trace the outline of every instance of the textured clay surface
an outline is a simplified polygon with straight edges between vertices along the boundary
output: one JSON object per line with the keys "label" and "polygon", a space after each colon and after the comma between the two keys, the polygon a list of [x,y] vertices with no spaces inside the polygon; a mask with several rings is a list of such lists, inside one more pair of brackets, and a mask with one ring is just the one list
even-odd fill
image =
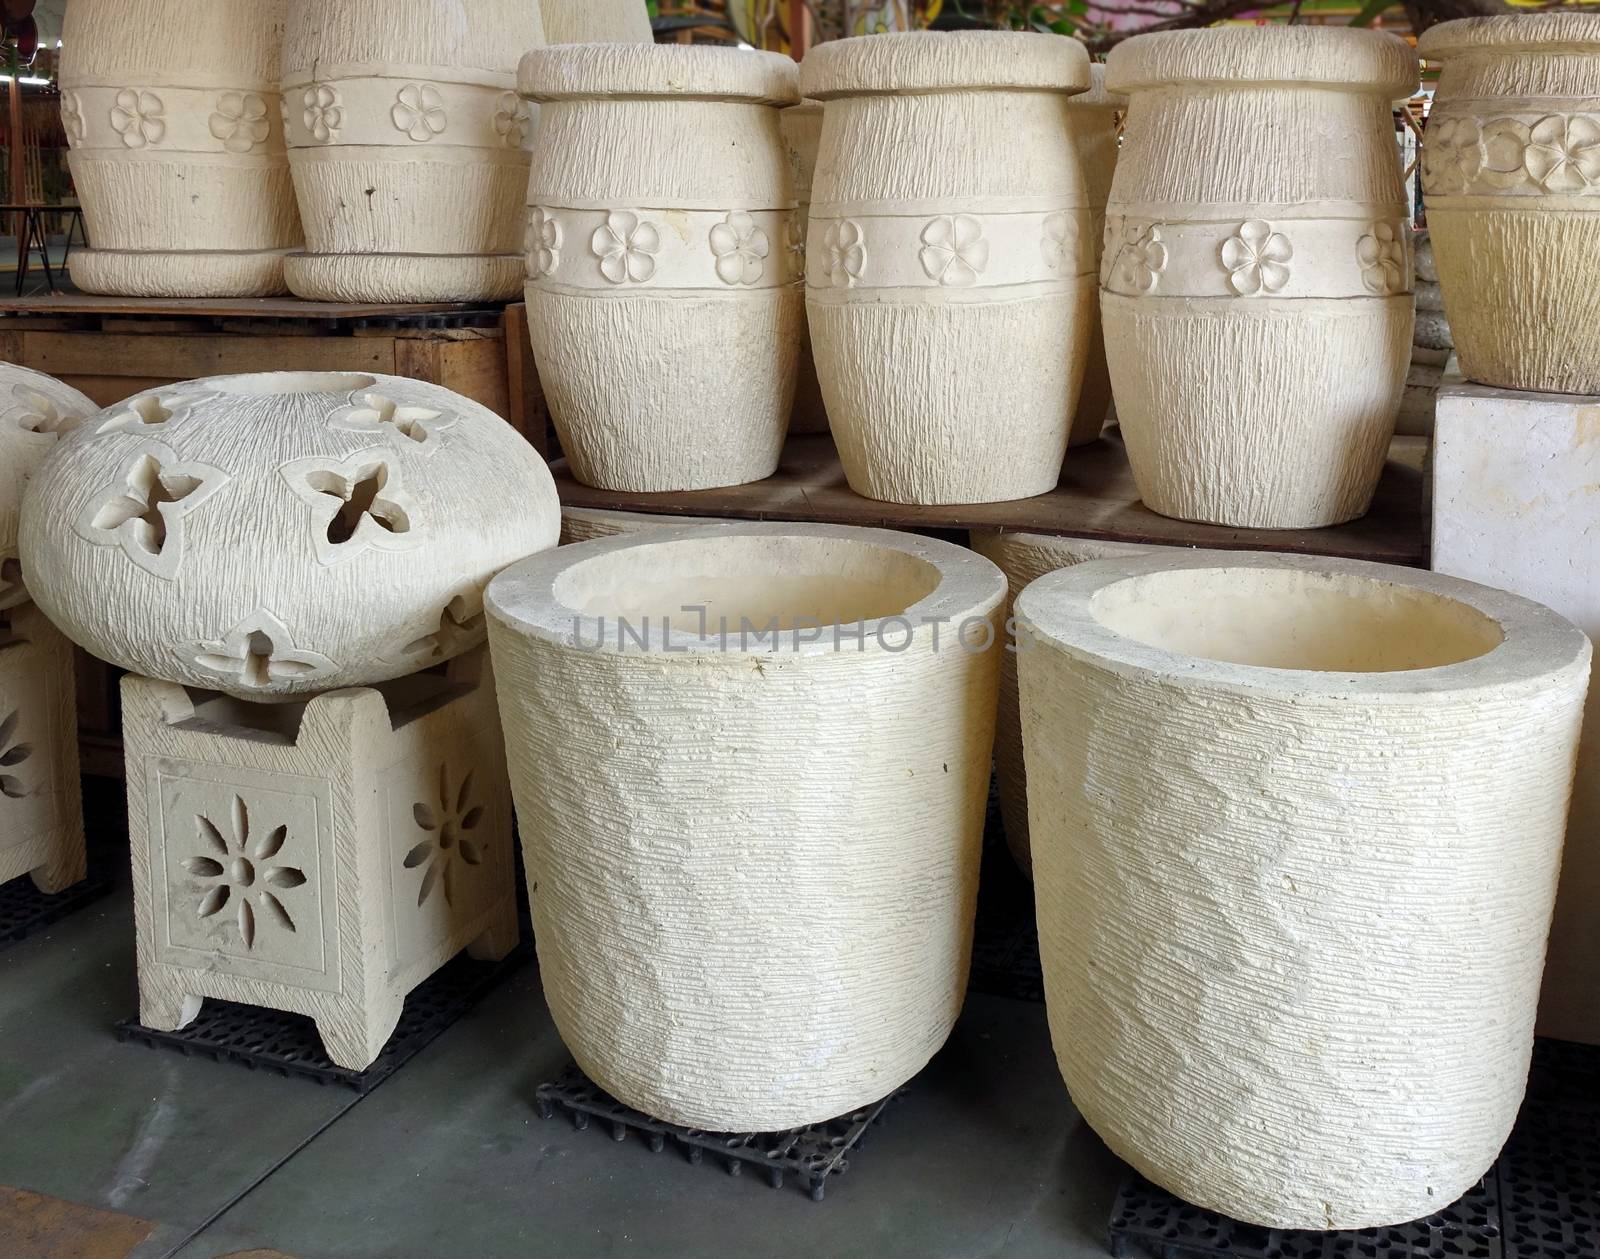
{"label": "textured clay surface", "polygon": [[551,44],[620,43],[650,44],[654,42],[645,0],[539,0],[546,40]]}

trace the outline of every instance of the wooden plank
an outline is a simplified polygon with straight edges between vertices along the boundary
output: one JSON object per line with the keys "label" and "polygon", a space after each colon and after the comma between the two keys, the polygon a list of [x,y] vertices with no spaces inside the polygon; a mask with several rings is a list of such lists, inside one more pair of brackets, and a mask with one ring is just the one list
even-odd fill
{"label": "wooden plank", "polygon": [[947,530],[1004,529],[1136,543],[1328,555],[1423,567],[1429,562],[1422,462],[1427,439],[1397,437],[1370,513],[1358,521],[1325,529],[1301,530],[1236,529],[1178,521],[1155,514],[1140,504],[1122,444],[1115,435],[1069,453],[1060,485],[1048,494],[1007,503],[947,506],[908,506],[875,502],[856,495],[848,487],[830,436],[791,437],[776,476],[750,485],[691,492],[643,494],[602,491],[578,484],[563,461],[552,468],[565,505],[614,510],[736,518],[838,523],[864,526]]}
{"label": "wooden plank", "polygon": [[68,374],[57,377],[86,395],[100,407],[112,406],[139,392],[172,384],[178,377],[88,376]]}
{"label": "wooden plank", "polygon": [[189,336],[23,331],[20,357],[11,360],[55,376],[129,376],[183,380],[206,376],[250,372],[292,370],[393,373],[395,362],[395,344],[392,338]]}
{"label": "wooden plank", "polygon": [[24,1259],[125,1259],[154,1232],[155,1224],[135,1217],[92,1208],[20,1189],[0,1186],[0,1254]]}
{"label": "wooden plank", "polygon": [[499,309],[499,304],[479,302],[404,304],[315,302],[294,298],[186,299],[112,297],[81,294],[58,294],[18,298],[0,297],[0,313],[47,314],[163,315],[179,318],[211,317],[230,318],[321,319],[386,318],[438,312]]}

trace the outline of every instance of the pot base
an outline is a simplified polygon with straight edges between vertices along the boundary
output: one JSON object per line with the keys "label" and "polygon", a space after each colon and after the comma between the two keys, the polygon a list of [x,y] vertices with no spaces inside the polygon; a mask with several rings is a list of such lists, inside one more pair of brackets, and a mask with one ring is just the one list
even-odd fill
{"label": "pot base", "polygon": [[373,254],[326,254],[295,253],[288,256],[284,267],[289,290],[307,300],[393,303],[512,300],[520,292],[524,278],[524,259],[518,254],[455,255]]}
{"label": "pot base", "polygon": [[73,283],[85,292],[99,295],[174,298],[267,297],[285,295],[289,290],[284,275],[287,250],[229,252],[217,251],[134,251],[82,249],[72,253],[68,265]]}

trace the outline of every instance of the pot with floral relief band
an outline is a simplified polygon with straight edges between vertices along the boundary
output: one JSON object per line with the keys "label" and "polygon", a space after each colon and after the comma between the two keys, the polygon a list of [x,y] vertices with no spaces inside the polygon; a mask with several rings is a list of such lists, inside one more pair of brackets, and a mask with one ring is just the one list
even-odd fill
{"label": "pot with floral relief band", "polygon": [[75,285],[90,293],[161,297],[253,297],[285,293],[284,259],[302,240],[285,150],[277,84],[286,0],[74,0],[64,18],[60,80],[62,121],[70,150],[68,160],[93,247],[72,251],[69,267]]}
{"label": "pot with floral relief band", "polygon": [[1600,392],[1600,171],[1600,15],[1566,12],[1515,17],[1477,18],[1439,24],[1425,32],[1417,48],[1430,64],[1444,64],[1424,138],[1423,184],[1440,285],[1462,372],[1472,380],[1515,390],[1591,394]]}
{"label": "pot with floral relief band", "polygon": [[798,100],[795,63],[782,55],[706,47],[609,44],[553,46],[532,51],[521,61],[520,92],[541,104],[541,132],[528,187],[526,302],[531,343],[562,445],[577,480],[603,489],[646,492],[701,489],[764,480],[777,467],[792,404],[805,310],[789,235],[796,202],[779,126],[779,109]]}
{"label": "pot with floral relief band", "polygon": [[299,297],[318,300],[370,302],[509,300],[521,282],[521,209],[536,118],[514,90],[517,57],[545,41],[538,6],[528,0],[477,0],[465,5],[442,5],[433,0],[289,0],[282,83],[290,161],[307,236],[308,252],[289,258],[287,282]]}
{"label": "pot with floral relief band", "polygon": [[1144,505],[1166,516],[1237,527],[1306,528],[1337,524],[1366,512],[1386,458],[1408,370],[1413,323],[1409,222],[1390,103],[1415,91],[1418,65],[1410,48],[1391,35],[1349,29],[1282,27],[1167,32],[1136,37],[1115,48],[1108,61],[1107,88],[1130,99],[1107,215],[1101,309],[1117,414]]}
{"label": "pot with floral relief band", "polygon": [[1006,32],[916,33],[838,40],[814,47],[801,67],[804,93],[825,101],[824,126],[814,179],[806,262],[808,316],[817,368],[832,429],[851,488],[872,499],[913,504],[1000,502],[1046,493],[1058,480],[1088,352],[1095,287],[1093,212],[1078,158],[1068,96],[1090,86],[1088,59],[1081,44],[1056,36]]}

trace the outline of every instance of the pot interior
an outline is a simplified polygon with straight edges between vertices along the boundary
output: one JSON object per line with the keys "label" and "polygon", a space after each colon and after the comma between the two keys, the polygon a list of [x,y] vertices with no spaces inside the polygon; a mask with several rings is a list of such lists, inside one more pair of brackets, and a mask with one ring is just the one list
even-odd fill
{"label": "pot interior", "polygon": [[208,389],[220,393],[244,396],[279,396],[318,393],[346,394],[373,387],[378,383],[374,376],[358,373],[286,371],[232,376],[204,382]]}
{"label": "pot interior", "polygon": [[1180,569],[1138,576],[1103,588],[1091,600],[1091,615],[1106,629],[1153,648],[1209,660],[1263,668],[1339,672],[1393,672],[1450,666],[1485,655],[1504,640],[1499,624],[1471,606],[1433,593],[1356,574],[1265,568]]}

